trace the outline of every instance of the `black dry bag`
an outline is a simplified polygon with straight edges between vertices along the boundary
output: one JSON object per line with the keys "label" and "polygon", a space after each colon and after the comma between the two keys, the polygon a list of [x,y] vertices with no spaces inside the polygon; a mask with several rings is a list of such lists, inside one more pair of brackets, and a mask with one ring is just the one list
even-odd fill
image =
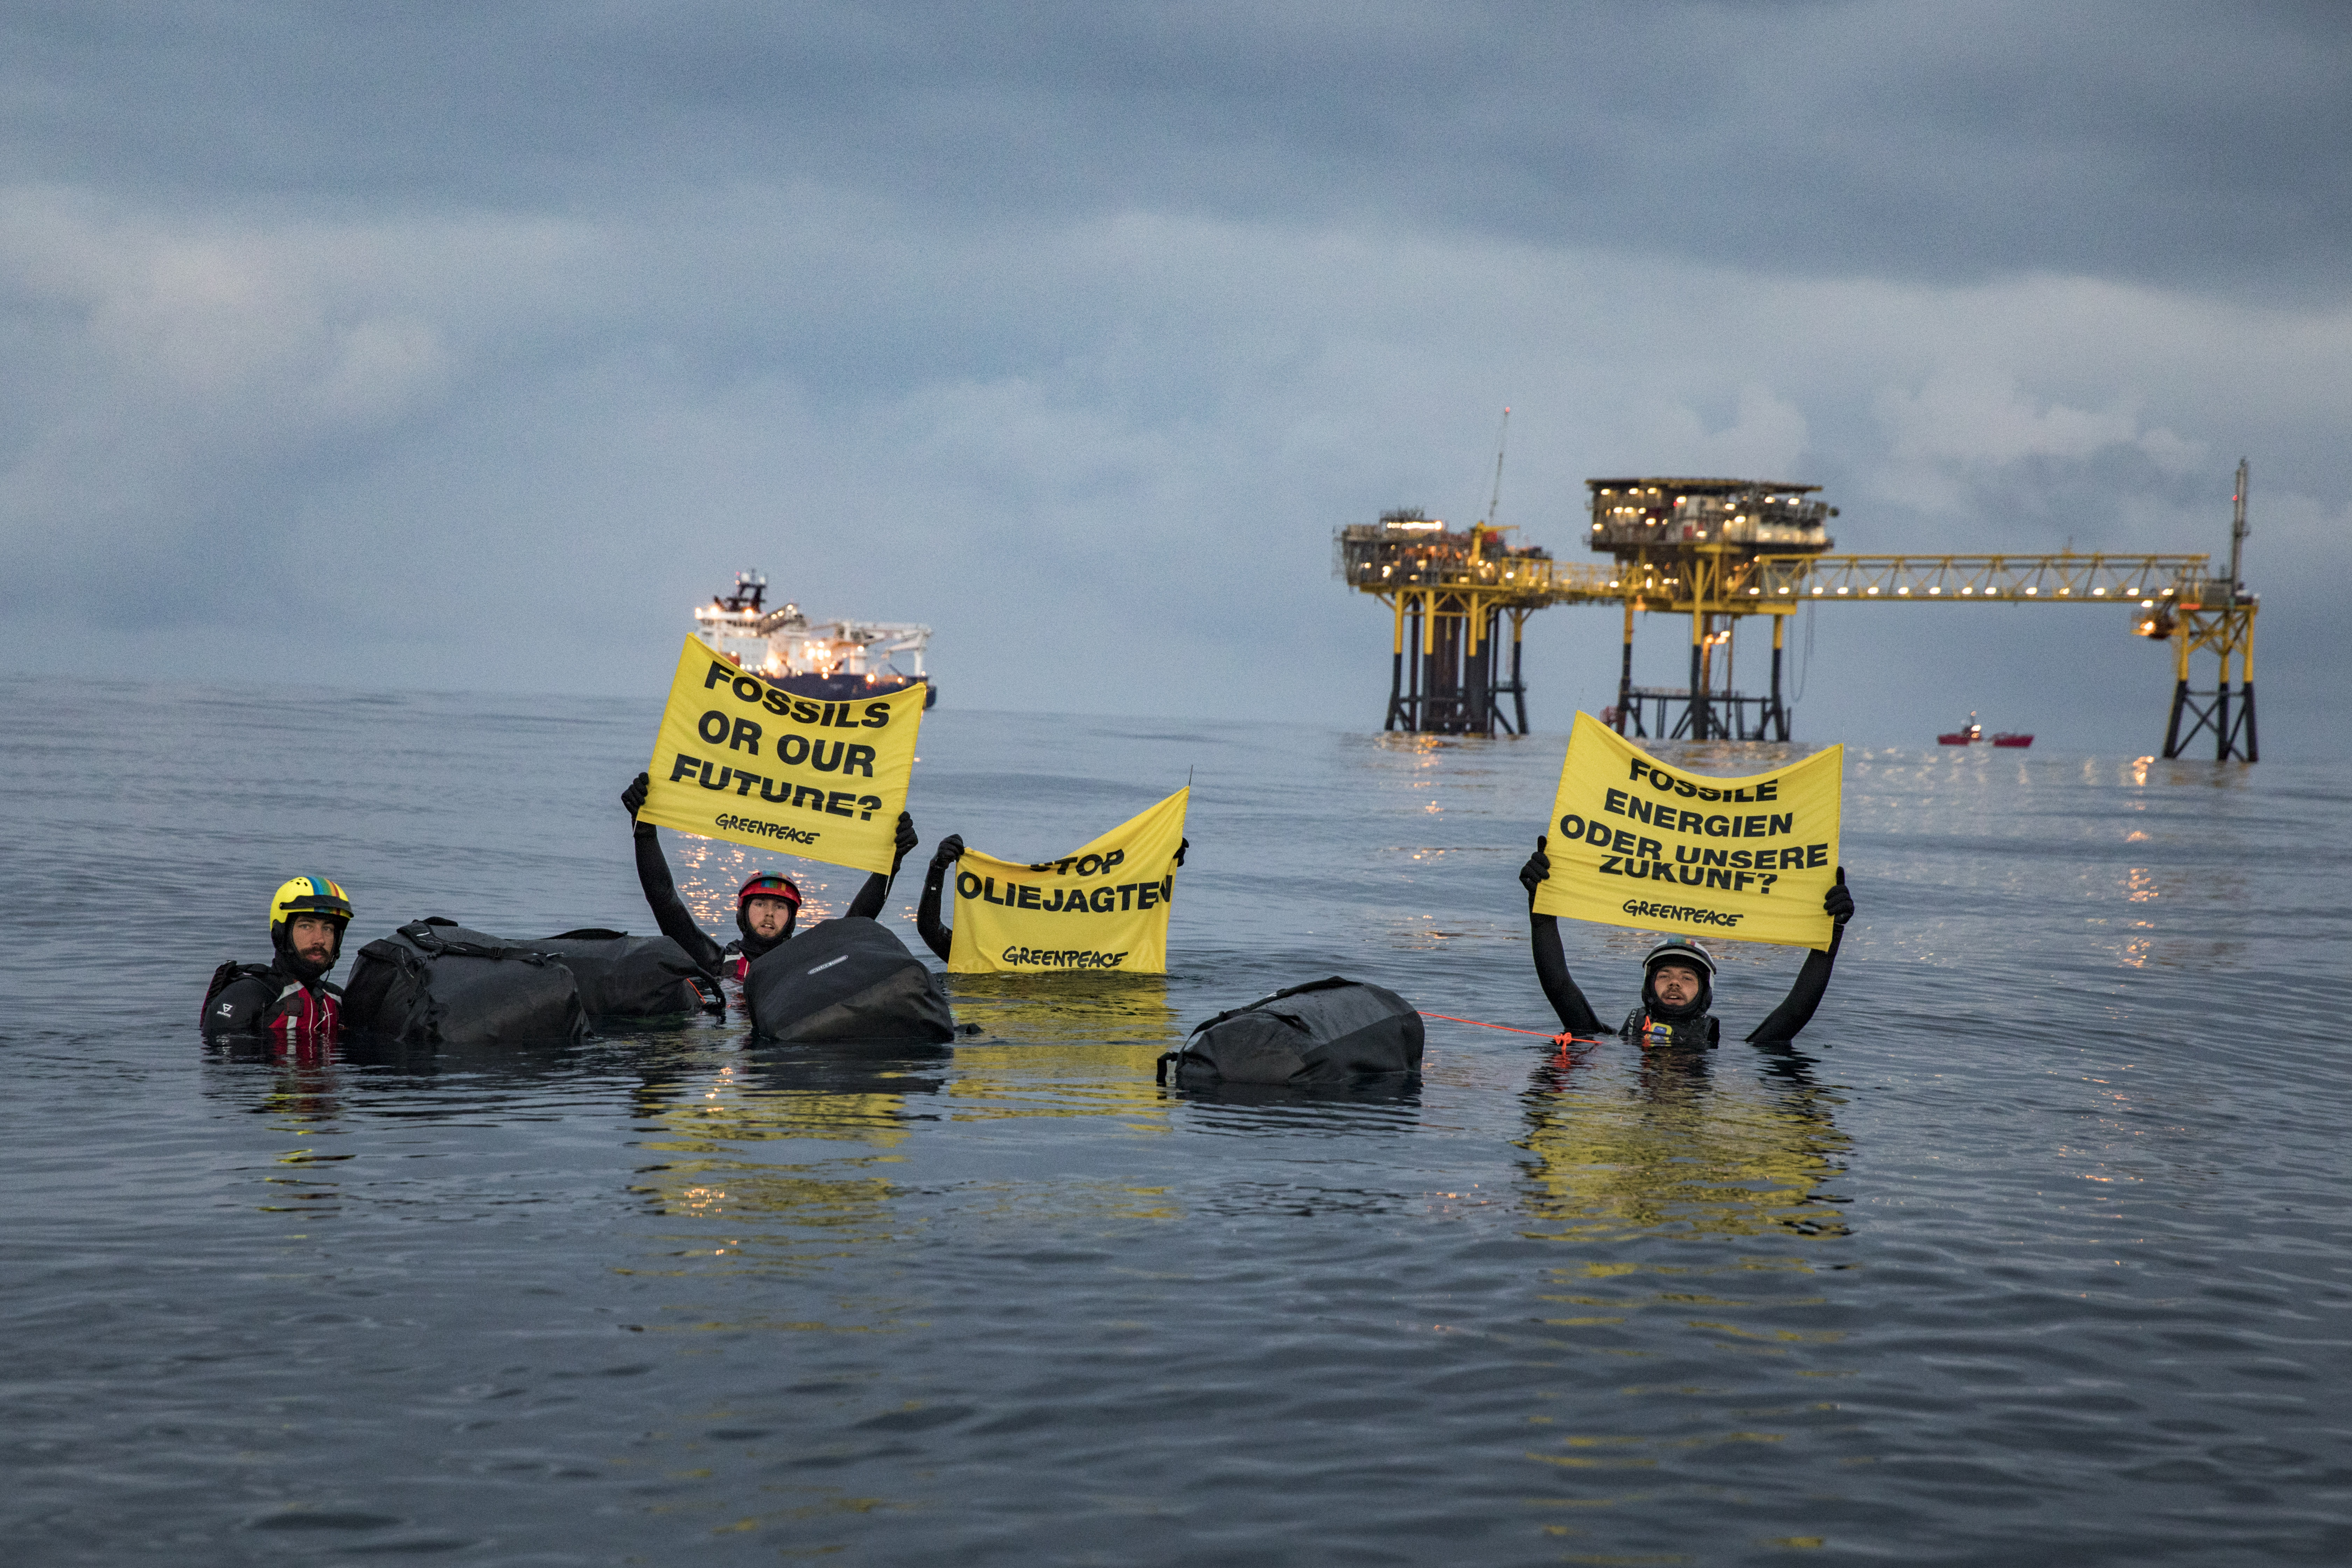
{"label": "black dry bag", "polygon": [[723,995],[715,978],[702,972],[680,944],[667,936],[635,936],[604,929],[583,929],[543,939],[530,939],[517,945],[554,956],[571,969],[578,983],[583,1007],[591,1020],[637,1020],[677,1017],[709,1007],[723,1009]]}
{"label": "black dry bag", "polygon": [[406,1045],[495,1045],[529,1041],[576,1041],[587,1032],[579,983],[562,961],[528,944],[517,945],[446,921],[420,920],[362,948],[344,992],[342,1016],[345,1029]]}
{"label": "black dry bag", "polygon": [[755,1036],[780,1042],[888,1039],[946,1043],[955,1038],[954,1022],[940,984],[896,935],[869,918],[851,916],[825,921],[760,956],[749,966],[743,992]]}
{"label": "black dry bag", "polygon": [[1275,993],[1243,1008],[1224,1012],[1197,1026],[1182,1049],[1160,1058],[1159,1077],[1164,1083],[1171,1062],[1176,1066],[1179,1083],[1210,1081],[1301,1087],[1347,1084],[1362,1078],[1419,1072],[1425,1034],[1419,1013],[1396,994],[1378,986],[1335,976]]}

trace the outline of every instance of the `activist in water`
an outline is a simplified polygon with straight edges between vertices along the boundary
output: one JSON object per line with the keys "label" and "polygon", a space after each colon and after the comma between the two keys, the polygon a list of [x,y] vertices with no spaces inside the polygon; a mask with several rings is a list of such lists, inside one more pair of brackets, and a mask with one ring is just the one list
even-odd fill
{"label": "activist in water", "polygon": [[[967,849],[960,834],[950,834],[939,842],[928,868],[918,908],[917,925],[921,939],[942,962],[951,961],[953,927],[942,922],[941,912],[944,882],[950,869]],[[1174,854],[1174,866],[1182,867],[1190,837],[1182,837]]]}
{"label": "activist in water", "polygon": [[202,1030],[208,1039],[234,1037],[262,1037],[294,1045],[331,1044],[339,1026],[342,992],[323,979],[339,959],[342,935],[354,911],[343,889],[329,879],[307,874],[286,880],[272,896],[268,928],[275,956],[268,965],[226,962],[214,973],[203,1007]]}
{"label": "activist in water", "polygon": [[[1645,955],[1641,999],[1617,1033],[1646,1048],[1717,1045],[1720,1024],[1710,1013],[1716,965],[1711,954],[1691,938],[1675,937],[1660,943]],[[1538,890],[1551,875],[1545,837],[1539,836],[1535,851],[1518,875],[1529,896],[1532,952],[1539,981],[1567,1035],[1591,1038],[1609,1033],[1571,977],[1565,961],[1557,917],[1532,909]],[[1747,1037],[1748,1043],[1769,1047],[1788,1045],[1811,1019],[1824,994],[1845,927],[1855,908],[1841,866],[1822,906],[1833,923],[1828,948],[1809,950],[1796,981],[1781,1004]]]}
{"label": "activist in water", "polygon": [[[678,896],[654,825],[636,819],[650,789],[650,773],[640,773],[620,796],[633,820],[635,860],[642,889],[659,928],[711,974],[741,981],[754,960],[793,938],[802,898],[796,884],[782,875],[763,874],[747,880],[737,896],[739,939],[722,946],[697,926]],[[872,872],[844,914],[847,917],[876,918],[880,912],[898,863],[919,842],[910,815],[901,811],[898,822],[891,875]]]}

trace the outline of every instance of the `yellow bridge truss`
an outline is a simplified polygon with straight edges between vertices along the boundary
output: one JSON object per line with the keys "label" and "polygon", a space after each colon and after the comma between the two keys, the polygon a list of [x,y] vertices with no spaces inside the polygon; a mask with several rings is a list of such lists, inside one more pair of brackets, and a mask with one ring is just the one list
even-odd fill
{"label": "yellow bridge truss", "polygon": [[[1359,551],[1343,556],[1342,572],[1351,587],[1374,596],[1392,610],[1400,682],[1409,647],[1427,658],[1448,647],[1486,661],[1481,700],[1517,696],[1520,731],[1527,725],[1518,656],[1526,616],[1552,604],[1618,604],[1624,609],[1626,656],[1621,691],[1629,693],[1633,617],[1638,611],[1691,616],[1692,693],[1706,692],[1710,650],[1729,637],[1729,622],[1752,614],[1774,616],[1772,711],[1787,725],[1778,691],[1786,617],[1805,604],[1943,605],[2055,605],[2128,607],[2133,633],[2173,644],[2177,692],[2164,754],[2173,756],[2206,729],[2215,733],[2219,756],[2256,757],[2252,705],[2253,629],[2260,601],[2210,574],[2204,553],[1762,554],[1749,545],[1684,543],[1612,563],[1561,563],[1535,552],[1467,552]],[[2216,693],[2189,691],[2190,655],[2202,650],[2216,655],[2221,667]],[[1498,635],[1502,616],[1508,616],[1512,662],[1508,681],[1498,679],[1486,639]],[[2230,707],[2233,657],[2242,701],[2234,717]]]}

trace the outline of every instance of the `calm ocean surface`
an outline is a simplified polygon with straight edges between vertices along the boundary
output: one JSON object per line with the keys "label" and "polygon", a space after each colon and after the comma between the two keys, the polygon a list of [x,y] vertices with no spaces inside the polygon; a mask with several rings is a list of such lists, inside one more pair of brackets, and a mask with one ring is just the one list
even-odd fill
{"label": "calm ocean surface", "polygon": [[[648,753],[656,713],[621,702],[454,696],[283,697],[223,689],[3,681],[0,1122],[0,1449],[10,1563],[302,1563],[415,1553],[457,1563],[2252,1563],[2352,1561],[2352,1086],[2341,1022],[2352,1009],[2352,789],[2336,765],[2170,763],[2048,752],[1848,752],[1845,858],[1860,909],[1829,998],[1793,1057],[1733,1045],[1683,1067],[1611,1043],[1570,1069],[1525,1037],[1433,1024],[1425,1083],[1406,1098],[1188,1097],[1153,1084],[1152,1059],[1212,1012],[1333,972],[1391,985],[1424,1009],[1545,1027],[1515,872],[1548,813],[1561,738],[1431,745],[1302,728],[934,711],[910,803],[923,838],[887,917],[908,940],[921,861],[946,831],[1011,857],[1062,852],[1194,777],[1166,978],[957,982],[957,1015],[984,1033],[932,1060],[746,1047],[740,1021],[551,1048],[304,1068],[206,1058],[194,1028],[203,983],[224,958],[265,959],[268,893],[303,870],[343,880],[361,910],[346,950],[423,914],[520,936],[596,924],[649,931],[616,795]],[[747,868],[796,863],[664,834],[684,890],[716,930]],[[1769,1010],[1797,967],[1792,952],[1730,946],[1718,1005],[1729,1040]],[[1605,1016],[1630,1005],[1641,936],[1570,929],[1570,961]],[[856,877],[810,867],[813,906],[845,904]],[[1736,773],[1786,752],[1664,750]]]}

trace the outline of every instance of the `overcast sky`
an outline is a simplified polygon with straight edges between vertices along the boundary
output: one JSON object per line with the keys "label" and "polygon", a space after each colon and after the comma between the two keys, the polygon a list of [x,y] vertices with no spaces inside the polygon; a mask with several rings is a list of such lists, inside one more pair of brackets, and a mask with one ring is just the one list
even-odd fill
{"label": "overcast sky", "polygon": [[[2251,458],[2266,755],[2352,752],[2341,584],[2352,571],[2352,8],[2341,5],[1930,4],[1336,5],[205,4],[0,4],[0,669],[109,669],[201,679],[660,694],[693,605],[751,565],[813,612],[929,622],[942,701],[965,707],[1248,716],[1376,726],[1388,679],[1386,616],[1330,578],[1330,531],[1402,503],[1459,520],[1485,511],[1501,409],[1513,408],[1499,520],[1573,559],[1587,475],[1719,472],[1826,485],[1843,550],[2226,550],[2231,469]],[[2171,683],[2166,650],[2128,637],[2120,610],[1822,610],[1798,724],[1811,739],[1916,742],[1970,710],[2070,750],[2154,751]],[[1536,617],[1528,657],[1538,725],[1556,731],[1614,692],[1615,617],[1562,607]],[[1639,677],[1679,684],[1685,629],[1644,624]]]}

